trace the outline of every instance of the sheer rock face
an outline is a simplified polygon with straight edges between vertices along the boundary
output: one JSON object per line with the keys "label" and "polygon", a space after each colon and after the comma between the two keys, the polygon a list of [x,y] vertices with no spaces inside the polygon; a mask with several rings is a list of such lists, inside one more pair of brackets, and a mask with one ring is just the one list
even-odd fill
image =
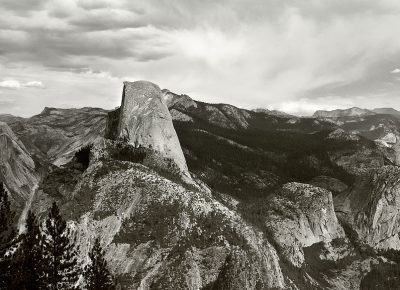
{"label": "sheer rock face", "polygon": [[280,246],[286,259],[296,266],[300,268],[304,261],[304,255],[303,248],[308,247],[316,243],[323,242],[328,243],[335,239],[346,237],[343,229],[338,222],[336,215],[334,211],[332,196],[331,192],[324,189],[307,184],[295,183],[295,182],[285,184],[279,194],[274,195],[270,198],[268,207],[269,207],[265,221],[268,229],[276,243]]}
{"label": "sheer rock face", "polygon": [[335,197],[335,209],[338,213],[339,218],[349,224],[357,233],[361,242],[365,243],[376,248],[387,248],[400,249],[400,240],[399,236],[400,230],[400,168],[395,166],[386,166],[372,171],[364,177],[359,179],[352,188],[351,192],[345,192]]}
{"label": "sheer rock face", "polygon": [[[143,81],[125,82],[124,85],[121,108],[113,113],[109,117],[108,127],[106,131],[106,136],[126,141],[135,146],[141,146],[150,148],[160,153],[164,157],[173,160],[182,172],[187,176],[189,176],[187,165],[175,130],[173,126],[171,115],[162,98],[163,94],[158,86],[149,82]],[[119,115],[117,131],[115,136],[111,131],[115,124],[117,115]]]}
{"label": "sheer rock face", "polygon": [[38,183],[38,176],[36,172],[35,163],[32,159],[26,148],[10,128],[7,124],[0,122],[0,181],[4,181],[5,185],[10,191],[12,199],[18,210],[21,210],[25,202],[29,199],[31,192]]}

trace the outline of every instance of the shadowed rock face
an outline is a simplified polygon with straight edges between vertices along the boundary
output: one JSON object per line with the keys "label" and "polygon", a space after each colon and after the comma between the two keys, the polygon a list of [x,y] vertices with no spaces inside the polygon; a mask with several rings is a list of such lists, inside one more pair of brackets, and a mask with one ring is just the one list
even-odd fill
{"label": "shadowed rock face", "polygon": [[312,179],[309,183],[315,186],[323,188],[328,190],[332,192],[333,196],[334,195],[338,194],[348,189],[348,186],[339,180],[328,176],[322,176],[322,175]]}
{"label": "shadowed rock face", "polygon": [[10,128],[7,124],[0,122],[0,181],[4,181],[7,187],[11,192],[11,198],[18,211],[23,208],[24,203],[29,199],[32,189],[38,184],[38,177],[35,171],[37,169],[33,160],[25,147]]}
{"label": "shadowed rock face", "polygon": [[[174,161],[179,168],[185,175],[189,176],[187,165],[175,130],[173,126],[171,114],[162,99],[163,94],[158,86],[149,82],[143,81],[125,82],[123,92],[122,103],[120,109],[110,113],[106,133],[106,137],[113,139],[117,139],[126,141],[136,147],[141,146],[153,149],[158,152],[163,156]],[[118,124],[115,134],[113,131],[118,120]]]}

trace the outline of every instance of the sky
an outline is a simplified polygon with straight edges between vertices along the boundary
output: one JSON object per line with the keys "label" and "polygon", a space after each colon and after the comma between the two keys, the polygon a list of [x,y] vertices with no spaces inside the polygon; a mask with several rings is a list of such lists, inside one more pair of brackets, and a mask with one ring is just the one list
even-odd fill
{"label": "sky", "polygon": [[389,107],[400,108],[400,0],[218,0],[0,0],[0,112],[27,117],[41,112],[45,106],[66,108],[91,106],[112,109],[121,103],[122,81],[148,80],[179,94],[187,94],[197,100],[214,103],[227,103],[249,109],[261,107],[282,110],[292,114],[307,115],[318,109],[331,109],[357,106],[362,108]]}

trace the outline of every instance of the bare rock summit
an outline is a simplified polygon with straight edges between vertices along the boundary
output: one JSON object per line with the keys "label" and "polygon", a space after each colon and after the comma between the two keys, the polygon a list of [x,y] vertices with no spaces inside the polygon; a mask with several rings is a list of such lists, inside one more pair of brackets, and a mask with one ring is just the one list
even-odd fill
{"label": "bare rock summit", "polygon": [[173,161],[185,176],[190,176],[188,170],[184,156],[175,130],[173,126],[172,118],[167,106],[164,102],[162,90],[156,85],[150,82],[144,81],[137,81],[133,82],[124,82],[122,101],[120,109],[118,109],[109,113],[106,131],[106,138],[119,140],[123,140],[136,147],[140,146],[152,149],[164,157]]}

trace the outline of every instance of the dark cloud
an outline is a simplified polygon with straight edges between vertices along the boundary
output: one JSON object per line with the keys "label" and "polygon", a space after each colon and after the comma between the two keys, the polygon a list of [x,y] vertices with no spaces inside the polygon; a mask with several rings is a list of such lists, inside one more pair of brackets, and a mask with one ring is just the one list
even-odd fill
{"label": "dark cloud", "polygon": [[74,26],[79,30],[86,31],[97,31],[114,30],[130,28],[136,28],[145,26],[143,22],[133,17],[128,18],[124,17],[122,18],[117,15],[103,15],[106,14],[110,14],[109,12],[107,13],[97,13],[96,15],[92,15],[71,20],[69,23]]}
{"label": "dark cloud", "polygon": [[110,1],[94,0],[78,0],[77,3],[78,6],[86,10],[92,10],[108,8],[112,7],[112,3]]}
{"label": "dark cloud", "polygon": [[48,0],[3,0],[0,2],[0,6],[4,9],[10,10],[18,14],[24,15],[28,15],[30,12],[39,10],[43,9],[45,5]]}
{"label": "dark cloud", "polygon": [[[155,33],[142,33],[135,30],[114,32],[110,31],[85,32],[65,31],[46,31],[38,30],[27,33],[21,32],[24,37],[18,38],[10,38],[6,35],[0,38],[0,55],[7,56],[9,61],[19,62],[23,61],[36,62],[54,69],[58,66],[62,70],[68,67],[72,69],[89,67],[84,60],[90,58],[98,57],[118,60],[130,58],[140,61],[158,60],[172,54],[168,49],[168,43],[162,40]],[[78,57],[80,61],[75,63]]]}

